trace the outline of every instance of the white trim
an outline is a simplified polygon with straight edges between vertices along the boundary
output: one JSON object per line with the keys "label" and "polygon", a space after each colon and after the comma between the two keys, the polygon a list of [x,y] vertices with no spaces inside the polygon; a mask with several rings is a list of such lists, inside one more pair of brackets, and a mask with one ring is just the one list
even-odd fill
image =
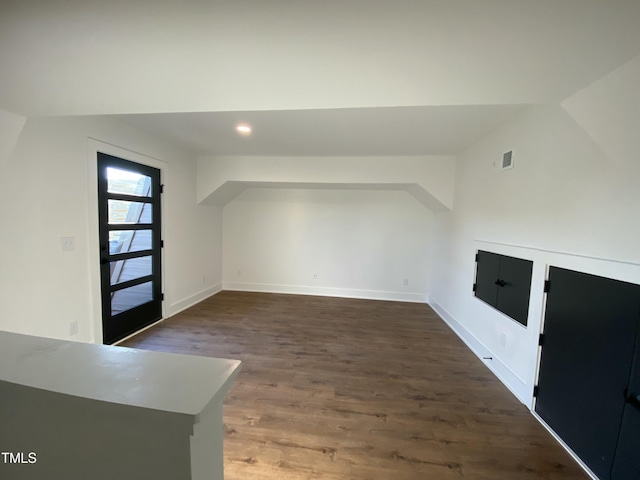
{"label": "white trim", "polygon": [[293,294],[337,297],[406,302],[417,303],[426,303],[427,293],[417,292],[400,292],[337,288],[331,287],[322,287],[291,285],[268,284],[237,282],[223,282],[223,290],[271,293]]}
{"label": "white trim", "polygon": [[169,309],[170,313],[167,315],[170,317],[175,315],[218,293],[222,290],[222,284],[219,283],[211,287],[201,291],[185,299],[170,305]]}
{"label": "white trim", "polygon": [[[445,322],[467,346],[496,376],[522,403],[528,406],[531,398],[530,390],[526,383],[517,375],[480,341],[476,338],[446,310],[435,301],[429,305]],[[491,357],[491,360],[484,359],[483,357]]]}
{"label": "white trim", "polygon": [[[167,168],[168,163],[162,160],[135,152],[88,136],[87,155],[87,181],[88,185],[87,216],[87,262],[89,269],[90,309],[91,313],[90,328],[90,341],[94,343],[103,344],[101,300],[100,269],[99,260],[100,256],[99,243],[97,169],[97,153],[100,152],[159,169],[162,183],[168,182]],[[162,290],[165,294],[165,299],[162,303],[162,318],[167,316],[167,306],[170,300],[165,287],[166,270],[165,249],[161,250],[162,278]],[[166,220],[166,203],[161,195],[161,230],[162,238],[165,238]]]}
{"label": "white trim", "polygon": [[532,410],[531,412],[534,418],[536,418],[538,421],[554,438],[570,455],[580,466],[593,480],[599,480],[596,474],[592,472],[589,468],[578,456],[555,432],[536,412]]}
{"label": "white trim", "polygon": [[636,266],[640,266],[640,263],[636,262],[589,255],[573,253],[563,251],[547,249],[524,245],[477,239],[474,239],[475,242],[494,245],[510,247],[548,253],[580,258],[585,259],[616,263],[620,264]]}

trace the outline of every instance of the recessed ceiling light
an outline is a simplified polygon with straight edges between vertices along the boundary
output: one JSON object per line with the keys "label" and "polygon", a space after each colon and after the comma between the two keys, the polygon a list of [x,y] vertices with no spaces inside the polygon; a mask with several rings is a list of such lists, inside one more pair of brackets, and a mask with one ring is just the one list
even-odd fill
{"label": "recessed ceiling light", "polygon": [[246,136],[251,135],[252,131],[251,126],[250,126],[246,124],[238,124],[236,127],[236,131],[241,135],[242,135]]}

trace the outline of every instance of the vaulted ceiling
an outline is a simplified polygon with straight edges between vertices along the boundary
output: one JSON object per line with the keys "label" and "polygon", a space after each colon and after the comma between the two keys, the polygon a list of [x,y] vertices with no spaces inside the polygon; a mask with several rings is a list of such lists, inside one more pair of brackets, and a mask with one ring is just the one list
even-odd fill
{"label": "vaulted ceiling", "polygon": [[[634,0],[112,0],[0,0],[0,108],[25,115],[117,115],[119,119],[182,144],[197,153],[228,155],[409,155],[456,153],[491,131],[530,104],[558,102],[640,55],[640,1]],[[251,139],[239,139],[232,129],[236,121],[253,122],[255,134]]]}

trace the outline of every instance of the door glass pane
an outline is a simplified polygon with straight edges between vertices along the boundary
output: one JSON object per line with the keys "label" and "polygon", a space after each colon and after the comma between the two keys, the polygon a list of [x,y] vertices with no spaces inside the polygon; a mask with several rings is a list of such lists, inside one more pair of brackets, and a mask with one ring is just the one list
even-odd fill
{"label": "door glass pane", "polygon": [[146,256],[137,258],[110,262],[111,270],[111,285],[115,285],[121,283],[138,278],[150,275],[152,274],[152,256]]}
{"label": "door glass pane", "polygon": [[110,193],[115,193],[124,194],[147,197],[151,197],[151,178],[147,176],[137,173],[111,167],[107,167],[107,191]]}
{"label": "door glass pane", "polygon": [[111,316],[115,315],[153,300],[153,295],[152,282],[148,282],[143,284],[138,285],[114,292],[111,295]]}
{"label": "door glass pane", "polygon": [[119,253],[135,252],[145,250],[150,250],[152,247],[152,230],[117,230],[109,232],[109,254],[113,255]]}
{"label": "door glass pane", "polygon": [[109,224],[128,224],[151,223],[152,219],[152,206],[150,203],[134,202],[108,199],[108,212]]}

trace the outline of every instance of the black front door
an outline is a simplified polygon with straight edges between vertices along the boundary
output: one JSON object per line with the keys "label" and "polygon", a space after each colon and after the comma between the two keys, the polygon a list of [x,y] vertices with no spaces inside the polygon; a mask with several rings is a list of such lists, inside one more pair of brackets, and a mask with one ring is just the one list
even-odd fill
{"label": "black front door", "polygon": [[[539,378],[539,386],[535,410],[589,467],[601,480],[640,478],[638,467],[638,417],[631,394],[640,386],[640,377],[634,385],[632,371],[640,308],[640,286],[593,275],[552,267],[549,274],[549,292],[547,298]],[[635,468],[634,477],[621,473]]]}
{"label": "black front door", "polygon": [[103,340],[105,344],[111,344],[162,318],[160,199],[161,190],[160,170],[98,152],[98,192]]}

